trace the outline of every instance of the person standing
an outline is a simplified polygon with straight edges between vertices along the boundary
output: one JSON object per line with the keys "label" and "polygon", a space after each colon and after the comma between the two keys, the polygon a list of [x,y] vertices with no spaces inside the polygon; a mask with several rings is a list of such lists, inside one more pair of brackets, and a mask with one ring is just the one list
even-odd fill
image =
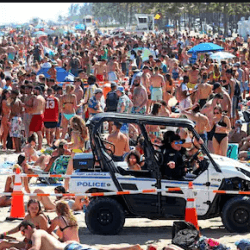
{"label": "person standing", "polygon": [[145,114],[146,112],[146,107],[148,99],[148,97],[147,92],[145,87],[140,84],[140,77],[137,76],[134,81],[134,85],[135,87],[133,93],[132,102],[133,100],[133,106],[131,112],[131,113],[136,114]]}
{"label": "person standing", "polygon": [[95,114],[104,112],[104,108],[101,102],[101,99],[103,95],[103,92],[101,88],[96,88],[94,92],[94,95],[90,98],[88,102],[89,116],[90,117],[94,116]]}
{"label": "person standing", "polygon": [[81,86],[82,82],[80,78],[78,77],[77,76],[74,80],[74,82],[75,88],[74,93],[76,97],[76,101],[77,107],[76,114],[82,117],[83,113],[83,110],[81,101],[83,97],[84,93],[84,92]]}
{"label": "person standing", "polygon": [[44,121],[44,125],[46,134],[47,144],[51,147],[52,147],[55,136],[56,127],[58,122],[59,114],[59,100],[53,94],[53,90],[52,88],[48,88],[47,91],[47,95],[45,99],[46,105],[45,103]]}
{"label": "person standing", "polygon": [[20,99],[18,98],[19,92],[18,90],[12,90],[11,93],[11,98],[12,100],[10,105],[11,107],[11,111],[9,120],[10,124],[10,137],[12,137],[13,144],[15,149],[15,153],[20,153],[21,151],[21,129],[22,121],[21,117],[22,113],[22,103]]}
{"label": "person standing", "polygon": [[38,86],[36,86],[33,91],[33,92],[35,96],[33,109],[32,107],[32,116],[29,128],[29,136],[31,136],[34,132],[37,133],[38,139],[38,149],[39,151],[42,147],[42,141],[43,137],[42,133],[43,125],[44,114],[45,106],[45,100],[43,96],[42,95],[42,91],[40,87]]}

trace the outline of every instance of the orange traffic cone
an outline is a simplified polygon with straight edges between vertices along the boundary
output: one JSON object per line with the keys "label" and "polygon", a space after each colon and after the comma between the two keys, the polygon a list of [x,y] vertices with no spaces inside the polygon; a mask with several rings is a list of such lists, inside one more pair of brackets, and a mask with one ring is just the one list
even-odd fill
{"label": "orange traffic cone", "polygon": [[19,167],[17,167],[16,170],[15,177],[15,181],[12,195],[11,208],[10,213],[10,217],[7,217],[6,220],[9,220],[24,219],[25,215],[24,199],[24,195],[22,191],[22,184],[20,174],[21,171]]}
{"label": "orange traffic cone", "polygon": [[197,229],[199,232],[198,220],[196,208],[194,195],[193,190],[193,183],[191,182],[189,182],[187,196],[187,200],[185,214],[185,221],[188,222],[192,223]]}

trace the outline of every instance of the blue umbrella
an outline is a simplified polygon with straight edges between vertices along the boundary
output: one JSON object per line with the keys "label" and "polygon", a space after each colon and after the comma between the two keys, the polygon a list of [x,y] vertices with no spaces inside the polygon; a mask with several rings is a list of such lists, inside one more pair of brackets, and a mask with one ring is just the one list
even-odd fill
{"label": "blue umbrella", "polygon": [[194,52],[198,53],[202,53],[214,51],[220,51],[224,50],[224,48],[216,44],[212,43],[200,43],[189,50],[188,53],[192,53]]}
{"label": "blue umbrella", "polygon": [[[65,78],[67,77],[73,80],[74,80],[74,75],[71,73],[67,71],[61,67],[55,67],[57,72],[57,81],[60,82],[64,82]],[[51,76],[46,72],[50,69],[48,68],[41,68],[37,73],[37,75],[42,74],[47,78],[48,78]]]}
{"label": "blue umbrella", "polygon": [[80,30],[85,30],[86,28],[87,27],[83,24],[79,24],[75,26],[75,29]]}
{"label": "blue umbrella", "polygon": [[170,25],[168,24],[166,25],[165,26],[165,27],[170,28],[174,28],[174,25]]}

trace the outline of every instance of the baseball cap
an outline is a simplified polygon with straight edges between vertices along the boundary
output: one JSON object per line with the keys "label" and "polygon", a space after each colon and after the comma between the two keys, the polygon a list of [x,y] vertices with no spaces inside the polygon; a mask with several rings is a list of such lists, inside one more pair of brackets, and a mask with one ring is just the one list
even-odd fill
{"label": "baseball cap", "polygon": [[213,86],[213,91],[222,86],[221,85],[219,82],[215,82]]}
{"label": "baseball cap", "polygon": [[103,90],[100,88],[96,88],[94,92],[94,94],[101,93],[103,93]]}
{"label": "baseball cap", "polygon": [[116,87],[118,85],[114,82],[111,82],[111,87]]}
{"label": "baseball cap", "polygon": [[116,91],[120,91],[122,93],[126,92],[125,91],[123,86],[118,86]]}
{"label": "baseball cap", "polygon": [[144,65],[142,69],[145,70],[143,69],[148,69],[150,68],[146,65]]}
{"label": "baseball cap", "polygon": [[242,126],[243,123],[242,120],[236,120],[235,124],[238,124]]}
{"label": "baseball cap", "polygon": [[240,63],[238,62],[233,65],[236,67],[240,67]]}

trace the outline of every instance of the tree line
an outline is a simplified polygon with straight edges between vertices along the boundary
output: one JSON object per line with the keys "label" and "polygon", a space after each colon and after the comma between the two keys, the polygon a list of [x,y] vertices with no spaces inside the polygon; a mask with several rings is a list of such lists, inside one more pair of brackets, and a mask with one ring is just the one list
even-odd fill
{"label": "tree line", "polygon": [[132,25],[134,21],[134,14],[161,14],[161,19],[156,21],[156,25],[159,29],[163,29],[168,24],[173,24],[176,29],[179,30],[181,26],[185,28],[195,28],[195,25],[199,26],[201,30],[204,30],[204,22],[212,26],[214,32],[218,32],[222,27],[224,30],[224,35],[228,34],[228,30],[237,29],[237,23],[243,15],[247,20],[250,15],[250,3],[246,2],[236,3],[238,2],[160,2],[109,2],[92,2],[87,5],[86,3],[82,4],[72,4],[70,7],[67,19],[72,21],[76,20],[81,21],[84,15],[93,15],[100,25],[107,25],[110,19],[114,20],[120,23],[120,26]]}

